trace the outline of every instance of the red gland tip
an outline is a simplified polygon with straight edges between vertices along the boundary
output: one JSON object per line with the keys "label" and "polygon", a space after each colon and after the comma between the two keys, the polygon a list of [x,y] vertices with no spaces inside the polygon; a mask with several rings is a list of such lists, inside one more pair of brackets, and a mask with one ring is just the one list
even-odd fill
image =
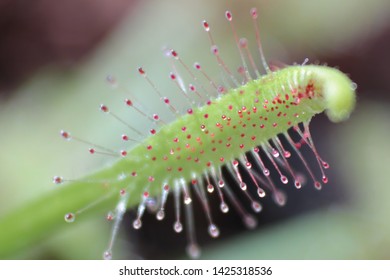
{"label": "red gland tip", "polygon": [[55,184],[59,184],[63,183],[63,178],[59,176],[54,176],[53,179],[53,183]]}
{"label": "red gland tip", "polygon": [[257,19],[258,15],[257,10],[257,8],[252,8],[250,11],[250,13],[253,19]]}
{"label": "red gland tip", "polygon": [[133,104],[133,102],[129,99],[125,99],[125,104],[128,106],[132,106]]}
{"label": "red gland tip", "polygon": [[171,54],[174,58],[178,59],[178,53],[174,50],[172,48],[170,52]]}
{"label": "red gland tip", "polygon": [[108,107],[106,105],[102,104],[100,106],[100,110],[103,112],[108,113],[109,111]]}
{"label": "red gland tip", "polygon": [[219,54],[219,50],[217,45],[213,45],[212,47],[211,45],[211,51],[214,55],[218,55]]}
{"label": "red gland tip", "polygon": [[207,33],[210,29],[210,27],[207,21],[205,19],[202,23],[205,30]]}
{"label": "red gland tip", "polygon": [[145,70],[141,67],[139,67],[138,70],[139,74],[143,75],[141,76],[146,76],[146,74]]}
{"label": "red gland tip", "polygon": [[248,41],[247,40],[246,38],[240,38],[239,42],[239,46],[242,48],[246,48],[247,46]]}
{"label": "red gland tip", "polygon": [[69,140],[71,138],[70,133],[67,132],[63,130],[62,131],[61,129],[60,134],[64,139]]}
{"label": "red gland tip", "polygon": [[225,14],[225,16],[228,21],[232,21],[232,13],[230,11],[226,11]]}

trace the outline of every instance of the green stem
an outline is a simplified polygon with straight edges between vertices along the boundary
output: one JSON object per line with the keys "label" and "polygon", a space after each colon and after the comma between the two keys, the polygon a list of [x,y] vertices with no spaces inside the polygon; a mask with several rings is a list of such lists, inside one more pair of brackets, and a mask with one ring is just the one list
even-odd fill
{"label": "green stem", "polygon": [[[128,208],[138,204],[146,187],[152,196],[159,194],[164,183],[174,187],[178,179],[189,181],[195,174],[198,179],[207,171],[206,161],[212,162],[217,170],[223,163],[219,158],[224,158],[229,161],[243,153],[242,147],[249,149],[261,144],[286,131],[290,126],[309,121],[312,116],[325,110],[331,120],[339,121],[347,118],[355,105],[355,95],[351,80],[338,70],[321,66],[295,66],[271,73],[236,89],[214,100],[212,105],[194,109],[193,114],[180,117],[173,122],[163,127],[160,131],[129,151],[128,156],[121,159],[113,165],[79,181],[68,182],[67,186],[59,188],[26,205],[0,220],[0,258],[6,258],[40,241],[65,225],[64,215],[69,212],[73,212],[88,206],[92,206],[97,202],[101,203],[99,209],[115,205],[121,188],[130,192]],[[240,132],[235,130],[236,126],[241,127],[239,118],[228,109],[232,103],[236,109],[255,107],[254,98],[259,94],[259,98],[272,102],[277,94],[289,100],[296,99],[289,86],[296,87],[296,91],[305,90],[309,82],[313,83],[316,93],[285,110],[280,109],[280,113],[286,112],[290,119],[280,120],[276,112],[258,106],[257,114],[269,118],[268,123],[261,133],[250,125],[246,126]],[[214,146],[213,141],[222,140],[243,132],[248,135],[259,135],[254,143],[252,138],[232,139],[230,150],[218,148],[219,153],[209,153]],[[185,125],[190,137],[185,138],[181,136],[183,141],[174,144],[175,150],[174,156],[170,156],[168,161],[161,161],[169,152],[173,140]],[[232,116],[232,124],[224,122],[225,128],[215,127],[223,115]],[[186,158],[200,158],[199,163],[188,162]],[[199,119],[209,131],[205,133],[200,128]],[[173,171],[168,174],[166,166],[171,166]],[[136,169],[138,176],[128,175]],[[194,149],[187,149],[186,143]],[[272,126],[273,122],[280,125]],[[241,148],[240,143],[245,143]]]}

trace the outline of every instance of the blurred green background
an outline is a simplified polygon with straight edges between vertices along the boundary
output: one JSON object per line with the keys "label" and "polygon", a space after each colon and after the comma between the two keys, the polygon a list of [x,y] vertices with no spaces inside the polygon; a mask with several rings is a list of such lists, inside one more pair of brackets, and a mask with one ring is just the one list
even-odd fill
{"label": "blurred green background", "polygon": [[[386,0],[311,1],[307,0],[276,1],[117,1],[67,1],[64,7],[53,8],[49,1],[38,1],[35,7],[20,7],[9,1],[0,7],[0,13],[7,14],[0,23],[0,31],[2,71],[0,105],[0,218],[57,188],[50,181],[55,174],[70,178],[78,178],[110,162],[107,158],[89,156],[85,146],[61,140],[58,133],[62,128],[107,147],[120,148],[123,126],[104,116],[98,110],[99,103],[106,103],[120,115],[127,109],[121,105],[126,89],[137,95],[152,112],[158,111],[161,106],[144,80],[137,75],[137,66],[144,66],[153,82],[169,96],[175,96],[169,78],[170,64],[163,54],[164,47],[174,47],[189,65],[198,60],[216,79],[220,78],[218,67],[210,53],[208,39],[199,22],[208,19],[222,55],[229,65],[236,66],[239,58],[230,28],[224,17],[225,10],[231,9],[239,36],[248,37],[254,52],[254,33],[249,13],[250,7],[258,7],[260,14],[260,27],[266,58],[277,63],[302,63],[306,57],[311,62],[327,63],[349,74],[358,86],[358,105],[350,120],[342,124],[331,124],[323,117],[315,118],[312,125],[315,140],[323,157],[331,164],[330,182],[323,191],[295,191],[285,208],[275,210],[277,215],[265,209],[256,231],[245,231],[235,224],[227,226],[228,236],[212,242],[202,241],[204,259],[388,259],[390,246],[389,204],[390,138],[389,113],[390,73],[390,2]],[[56,226],[31,247],[1,257],[23,259],[100,259],[109,239],[110,224],[104,221],[105,211],[97,207],[74,223]],[[135,233],[130,230],[130,220],[125,219],[115,250],[115,258],[184,258],[184,247],[164,247],[163,241],[155,236],[164,232],[159,223],[153,222],[145,230]],[[123,89],[113,90],[104,82],[108,74],[114,75]],[[175,240],[176,234],[171,230],[164,237]],[[127,114],[131,123],[137,116]],[[34,24],[41,24],[45,28],[34,28]],[[171,228],[172,220],[164,221]],[[34,219],[33,214],[25,219]],[[4,240],[0,240],[0,250]]]}

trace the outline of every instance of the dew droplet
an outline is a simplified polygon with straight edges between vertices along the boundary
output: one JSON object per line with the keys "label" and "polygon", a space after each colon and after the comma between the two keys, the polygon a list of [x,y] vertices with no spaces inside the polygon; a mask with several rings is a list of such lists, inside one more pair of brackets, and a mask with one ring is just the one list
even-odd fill
{"label": "dew droplet", "polygon": [[105,113],[109,113],[109,109],[106,105],[102,104],[100,106],[100,110]]}
{"label": "dew droplet", "polygon": [[74,213],[68,213],[66,214],[65,214],[64,218],[67,223],[71,223],[75,221],[75,217],[76,217]]}
{"label": "dew droplet", "polygon": [[259,197],[262,198],[266,196],[266,195],[265,191],[261,188],[258,188],[257,192]]}
{"label": "dew droplet", "polygon": [[134,220],[133,224],[133,228],[136,229],[140,229],[142,227],[142,223],[140,219],[135,219],[137,220]]}
{"label": "dew droplet", "polygon": [[246,38],[240,38],[239,41],[239,46],[242,48],[246,48],[248,44],[248,42]]}
{"label": "dew droplet", "polygon": [[252,209],[257,213],[261,212],[262,208],[261,204],[255,201],[253,201],[252,204]]}
{"label": "dew droplet", "polygon": [[251,215],[246,215],[243,220],[245,225],[248,229],[253,229],[257,226],[257,222],[255,218]]}
{"label": "dew droplet", "polygon": [[189,195],[185,195],[184,200],[184,204],[188,205],[189,204],[193,201],[192,200],[190,196]]}
{"label": "dew droplet", "polygon": [[207,33],[210,29],[210,27],[207,21],[204,20],[202,23],[205,30]]}
{"label": "dew droplet", "polygon": [[164,219],[165,215],[165,211],[161,209],[157,212],[156,216],[157,220],[161,221],[162,220]]}
{"label": "dew droplet", "polygon": [[280,154],[279,153],[276,149],[272,149],[272,154],[275,158],[279,157]]}
{"label": "dew droplet", "polygon": [[61,129],[60,134],[65,140],[69,141],[71,140],[71,136],[69,132],[62,130]]}
{"label": "dew droplet", "polygon": [[111,260],[112,258],[112,252],[110,251],[105,251],[103,255],[103,259],[106,260]]}
{"label": "dew droplet", "polygon": [[219,51],[218,46],[214,45],[212,47],[211,45],[211,49],[210,47],[212,53],[215,55],[218,55],[219,53]]}
{"label": "dew droplet", "polygon": [[257,10],[256,8],[251,8],[250,13],[253,19],[257,19],[258,15]]}
{"label": "dew droplet", "polygon": [[112,221],[115,217],[113,213],[113,212],[110,211],[106,216],[106,220],[108,221]]}
{"label": "dew droplet", "polygon": [[211,237],[216,238],[219,236],[220,232],[218,228],[215,224],[210,224],[209,229],[208,227],[208,231]]}
{"label": "dew droplet", "polygon": [[317,180],[314,184],[314,186],[317,190],[321,190],[322,188],[322,186],[320,182],[318,181]]}
{"label": "dew droplet", "polygon": [[229,211],[229,207],[228,206],[225,202],[221,202],[220,207],[220,208],[223,213],[227,213]]}
{"label": "dew droplet", "polygon": [[269,170],[265,168],[263,171],[263,173],[265,176],[269,176],[270,175],[270,171]]}
{"label": "dew droplet", "polygon": [[283,192],[279,191],[275,191],[273,195],[273,199],[276,204],[281,207],[285,205],[287,200],[286,196]]}
{"label": "dew droplet", "polygon": [[300,182],[301,186],[305,185],[306,181],[307,181],[307,177],[303,174],[301,173],[297,173],[296,176],[297,180]]}
{"label": "dew droplet", "polygon": [[247,186],[245,182],[241,182],[240,185],[240,187],[244,192],[247,188]]}
{"label": "dew droplet", "polygon": [[285,184],[289,183],[288,182],[288,180],[286,176],[282,175],[280,178],[282,183]]}
{"label": "dew droplet", "polygon": [[158,210],[159,206],[155,198],[149,197],[145,200],[145,204],[147,208],[149,211],[154,213]]}
{"label": "dew droplet", "polygon": [[111,84],[109,85],[114,85],[116,84],[116,80],[114,76],[110,75],[107,75],[106,78],[107,83]]}
{"label": "dew droplet", "polygon": [[232,21],[232,15],[230,11],[226,11],[225,14],[225,16],[228,21]]}
{"label": "dew droplet", "polygon": [[213,193],[214,189],[214,186],[210,184],[207,186],[207,190],[209,193]]}
{"label": "dew droplet", "polygon": [[295,180],[294,184],[297,189],[300,189],[302,186],[299,180]]}
{"label": "dew droplet", "polygon": [[190,257],[190,258],[195,259],[199,258],[201,253],[201,251],[198,245],[194,243],[190,244],[189,244],[186,249],[187,253]]}
{"label": "dew droplet", "polygon": [[175,232],[180,233],[183,229],[183,228],[182,224],[178,221],[177,220],[174,224],[174,230]]}

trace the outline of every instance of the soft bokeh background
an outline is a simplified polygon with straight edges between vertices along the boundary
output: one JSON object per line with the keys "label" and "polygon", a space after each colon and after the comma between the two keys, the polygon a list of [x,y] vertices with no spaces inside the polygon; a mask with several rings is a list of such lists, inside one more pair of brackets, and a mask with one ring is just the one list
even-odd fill
{"label": "soft bokeh background", "polygon": [[[330,182],[321,193],[308,187],[303,190],[290,192],[287,207],[279,208],[266,199],[264,212],[259,215],[259,228],[254,231],[246,231],[234,213],[218,218],[222,233],[221,239],[210,243],[202,217],[197,223],[204,258],[229,259],[243,258],[286,259],[389,259],[390,244],[389,205],[390,185],[388,175],[390,168],[389,128],[390,58],[390,2],[386,0],[311,1],[307,0],[276,1],[103,1],[67,1],[58,5],[42,0],[30,5],[22,5],[15,1],[2,1],[0,7],[0,74],[0,218],[47,192],[55,191],[51,181],[52,176],[59,174],[69,178],[77,178],[107,163],[106,157],[89,157],[84,146],[60,140],[59,129],[68,129],[77,135],[110,147],[119,147],[122,126],[99,113],[98,105],[105,102],[121,114],[125,108],[121,104],[125,89],[135,93],[155,112],[161,106],[145,82],[136,73],[137,66],[143,65],[160,90],[170,94],[172,87],[168,77],[170,66],[162,51],[167,46],[174,46],[188,64],[199,60],[217,80],[219,71],[209,51],[209,43],[200,23],[204,18],[209,21],[223,56],[231,66],[238,65],[238,56],[230,29],[224,17],[224,10],[231,9],[239,33],[253,42],[254,34],[248,10],[255,5],[260,11],[260,25],[266,58],[277,63],[302,63],[306,57],[312,62],[327,63],[349,74],[358,85],[358,107],[348,122],[336,125],[329,122],[324,116],[314,118],[312,126],[315,141],[321,153],[331,164]],[[50,233],[39,243],[5,258],[99,259],[108,244],[110,226],[104,219],[104,210],[88,216],[71,225],[67,224]],[[137,232],[130,230],[132,213],[125,218],[115,251],[117,258],[184,258],[185,239],[176,235],[171,228],[173,219],[158,224],[151,215],[146,215],[144,228]],[[113,91],[105,82],[106,74],[114,74],[124,90]],[[136,117],[129,115],[129,123]]]}

